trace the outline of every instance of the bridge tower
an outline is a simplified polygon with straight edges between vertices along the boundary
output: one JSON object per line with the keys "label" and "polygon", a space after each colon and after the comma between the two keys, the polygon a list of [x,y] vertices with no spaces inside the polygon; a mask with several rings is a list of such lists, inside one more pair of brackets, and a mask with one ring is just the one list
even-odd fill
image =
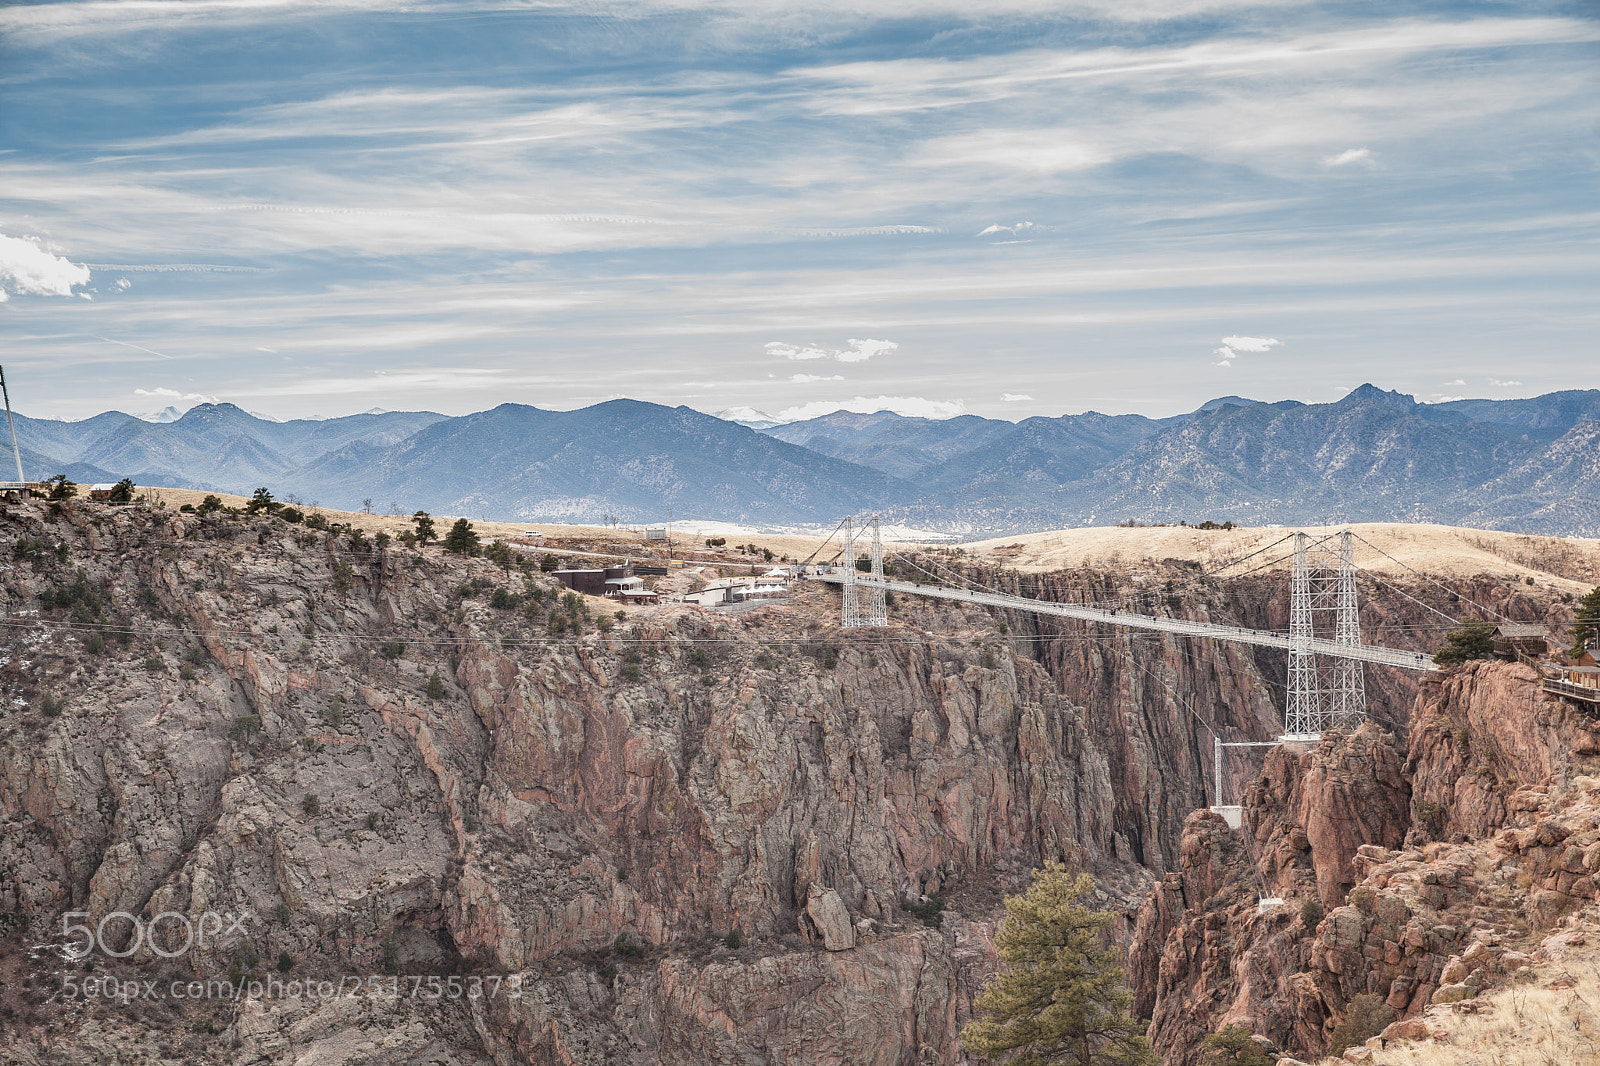
{"label": "bridge tower", "polygon": [[870,578],[877,584],[868,585],[864,591],[857,581],[855,538],[854,516],[845,518],[843,527],[845,568],[842,577],[842,627],[867,627],[887,625],[885,590],[880,586],[883,580],[881,526],[879,515],[872,518],[872,543],[870,553]]}
{"label": "bridge tower", "polygon": [[1334,537],[1325,537],[1315,541],[1303,532],[1295,533],[1291,588],[1290,639],[1285,739],[1314,739],[1329,729],[1355,729],[1366,717],[1363,665],[1360,659],[1314,655],[1308,643],[1318,637],[1343,645],[1360,645],[1359,618],[1354,572],[1352,535],[1347,529]]}
{"label": "bridge tower", "polygon": [[841,588],[842,594],[842,627],[859,627],[863,625],[857,581],[854,522],[854,516],[847,516],[843,521],[843,568]]}

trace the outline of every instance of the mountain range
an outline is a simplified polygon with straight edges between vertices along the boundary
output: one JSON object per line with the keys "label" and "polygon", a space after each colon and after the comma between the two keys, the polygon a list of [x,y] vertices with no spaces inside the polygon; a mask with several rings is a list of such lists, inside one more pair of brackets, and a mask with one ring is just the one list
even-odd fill
{"label": "mountain range", "polygon": [[773,526],[830,525],[846,512],[873,510],[898,523],[964,534],[991,534],[1124,521],[1230,520],[1247,524],[1355,521],[1428,521],[1551,534],[1600,536],[1600,390],[1574,390],[1515,400],[1463,400],[1428,405],[1369,384],[1328,405],[1222,397],[1186,414],[1159,419],[1092,412],[1011,422],[968,415],[947,419],[838,412],[798,423],[749,423],[624,398],[569,412],[512,404],[456,418],[428,412],[375,412],[323,420],[269,421],[225,403],[200,405],[167,423],[110,411],[79,422],[15,419],[28,477],[64,472],[76,481],[102,482],[129,476],[141,484],[248,493],[258,486],[335,507],[374,506],[522,520],[653,522],[674,515]]}

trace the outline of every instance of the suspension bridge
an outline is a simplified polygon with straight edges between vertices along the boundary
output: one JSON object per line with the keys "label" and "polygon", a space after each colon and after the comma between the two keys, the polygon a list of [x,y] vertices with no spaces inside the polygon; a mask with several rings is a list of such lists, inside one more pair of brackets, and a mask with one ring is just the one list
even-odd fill
{"label": "suspension bridge", "polygon": [[[1353,534],[1347,530],[1318,538],[1299,531],[1284,538],[1293,541],[1290,624],[1288,633],[1193,621],[1087,604],[1060,603],[976,588],[885,579],[881,528],[876,516],[858,530],[852,517],[841,521],[844,543],[836,564],[817,568],[808,578],[842,586],[842,626],[849,627],[887,626],[887,592],[969,603],[1140,630],[1281,649],[1288,652],[1288,690],[1283,741],[1313,741],[1327,729],[1354,729],[1366,718],[1363,663],[1420,671],[1438,669],[1428,654],[1361,643]],[[856,542],[871,527],[867,572],[858,571]]]}

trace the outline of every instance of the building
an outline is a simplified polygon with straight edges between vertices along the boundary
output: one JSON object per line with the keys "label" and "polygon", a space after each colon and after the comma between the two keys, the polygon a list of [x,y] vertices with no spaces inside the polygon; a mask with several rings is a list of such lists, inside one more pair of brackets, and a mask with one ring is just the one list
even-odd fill
{"label": "building", "polygon": [[1549,653],[1547,627],[1541,624],[1501,624],[1496,627],[1493,638],[1493,651],[1497,657],[1512,660],[1522,657],[1538,660],[1544,659]]}
{"label": "building", "polygon": [[663,527],[657,528],[646,528],[644,532],[644,537],[646,541],[667,541],[668,537],[667,530]]}
{"label": "building", "polygon": [[604,596],[606,592],[606,571],[602,569],[566,569],[553,571],[552,575],[565,586],[577,592],[598,597]]}

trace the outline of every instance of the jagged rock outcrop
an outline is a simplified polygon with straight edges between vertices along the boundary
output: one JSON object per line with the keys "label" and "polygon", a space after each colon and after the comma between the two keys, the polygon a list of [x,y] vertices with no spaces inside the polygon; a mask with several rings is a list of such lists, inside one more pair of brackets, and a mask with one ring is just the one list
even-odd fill
{"label": "jagged rock outcrop", "polygon": [[[1600,721],[1541,693],[1530,667],[1480,661],[1448,672],[1425,686],[1413,711],[1406,747],[1372,723],[1349,736],[1329,735],[1308,754],[1274,750],[1245,800],[1245,831],[1236,833],[1208,811],[1192,815],[1185,830],[1182,868],[1159,881],[1139,913],[1131,958],[1139,1007],[1152,1013],[1155,1043],[1171,1063],[1195,1063],[1203,1037],[1228,1024],[1241,1024],[1301,1058],[1315,1058],[1357,995],[1377,996],[1398,1026],[1438,1004],[1470,1000],[1528,963],[1543,936],[1573,910],[1594,904],[1600,859],[1600,778],[1585,776],[1600,767]],[[1258,915],[1255,900],[1262,895],[1286,898],[1286,906]],[[1476,770],[1463,755],[1476,750]]]}

